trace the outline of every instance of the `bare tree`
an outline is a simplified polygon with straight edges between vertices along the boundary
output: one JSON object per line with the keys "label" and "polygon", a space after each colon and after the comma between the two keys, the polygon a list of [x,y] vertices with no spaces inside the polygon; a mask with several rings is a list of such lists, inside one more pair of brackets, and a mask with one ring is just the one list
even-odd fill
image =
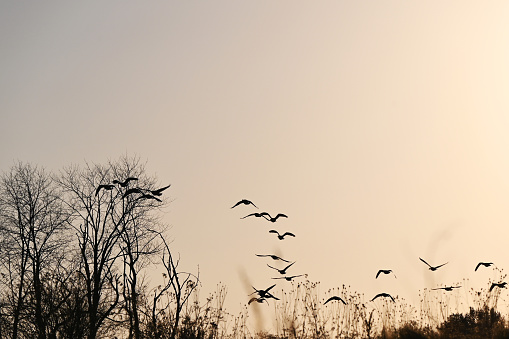
{"label": "bare tree", "polygon": [[10,309],[9,314],[12,319],[11,337],[16,339],[19,335],[21,322],[26,321],[23,329],[24,335],[35,336],[42,339],[47,337],[48,329],[48,320],[58,307],[60,300],[53,298],[45,300],[43,295],[48,289],[43,277],[58,268],[60,262],[57,258],[62,255],[65,243],[63,239],[68,217],[58,197],[57,189],[49,175],[42,169],[28,164],[18,163],[7,173],[1,176],[0,198],[2,245],[3,252],[0,258],[1,282],[7,292],[7,304]]}
{"label": "bare tree", "polygon": [[[181,259],[179,258],[175,260],[170,250],[169,246],[162,233],[157,233],[162,242],[164,247],[161,256],[161,261],[166,271],[163,275],[166,280],[164,285],[155,289],[151,307],[151,314],[147,332],[147,337],[156,339],[165,338],[169,338],[173,339],[177,337],[182,311],[199,282],[199,271],[197,275],[177,270]],[[166,303],[162,302],[162,297],[166,297]],[[170,332],[163,336],[163,330]]]}
{"label": "bare tree", "polygon": [[[150,194],[150,189],[154,189],[154,179],[146,176],[144,166],[135,158],[125,157],[116,162],[111,162],[107,165],[87,165],[82,169],[76,166],[67,168],[59,178],[59,182],[65,193],[63,199],[70,209],[74,218],[71,224],[75,231],[81,258],[81,272],[86,291],[87,335],[89,339],[95,339],[102,328],[106,330],[105,322],[122,323],[112,318],[123,304],[121,294],[125,297],[124,304],[128,303],[127,309],[130,313],[130,318],[134,319],[132,333],[136,333],[137,313],[136,301],[137,295],[137,266],[141,256],[152,253],[153,249],[148,244],[148,238],[144,238],[136,227],[150,227],[150,212],[163,205],[162,200]],[[128,288],[124,287],[127,281]],[[122,267],[126,268],[122,273]]]}

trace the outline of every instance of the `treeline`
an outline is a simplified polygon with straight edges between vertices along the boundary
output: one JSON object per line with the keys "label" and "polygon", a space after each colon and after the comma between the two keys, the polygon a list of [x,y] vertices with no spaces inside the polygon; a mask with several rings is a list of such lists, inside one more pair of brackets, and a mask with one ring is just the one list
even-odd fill
{"label": "treeline", "polygon": [[[162,187],[156,178],[147,174],[143,163],[137,158],[124,157],[106,164],[86,164],[82,166],[69,166],[56,173],[50,173],[41,167],[23,163],[16,164],[0,176],[0,338],[102,338],[119,336],[131,338],[176,338],[182,321],[183,310],[198,284],[198,274],[178,272],[179,258],[174,256],[166,240],[167,227],[161,221],[162,209],[169,201],[158,189]],[[146,272],[155,266],[160,270],[161,284],[156,287],[148,286]]]}

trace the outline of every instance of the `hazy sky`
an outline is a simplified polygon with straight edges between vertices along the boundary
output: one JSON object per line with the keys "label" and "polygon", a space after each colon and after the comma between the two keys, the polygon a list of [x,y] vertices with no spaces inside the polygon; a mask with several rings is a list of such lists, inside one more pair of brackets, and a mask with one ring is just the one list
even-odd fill
{"label": "hazy sky", "polygon": [[[221,281],[228,286],[227,309],[235,314],[248,299],[239,275],[246,274],[251,284],[261,289],[272,285],[273,271],[254,253],[277,253],[296,262],[289,274],[307,273],[310,281],[320,281],[324,299],[327,289],[345,284],[369,297],[383,291],[412,301],[419,289],[450,285],[470,277],[472,286],[485,287],[492,271],[473,272],[478,261],[492,261],[509,270],[507,251],[509,213],[509,3],[503,1],[214,1],[116,1],[58,2],[14,1],[0,3],[0,171],[7,171],[15,160],[34,163],[56,171],[71,163],[104,162],[128,154],[148,161],[147,172],[156,174],[162,184],[173,184],[167,195],[174,199],[163,218],[172,225],[173,249],[181,254],[183,270],[200,271],[204,297]],[[238,219],[256,210],[247,206],[229,207],[242,198],[252,199],[263,211],[286,213],[290,218],[271,224],[259,219]],[[272,228],[296,233],[296,238],[280,241],[267,231]],[[393,268],[399,279],[373,279],[379,268]],[[433,264],[450,263],[432,276],[418,256]],[[275,293],[290,285],[279,280]],[[509,295],[502,293],[502,303],[509,303]]]}

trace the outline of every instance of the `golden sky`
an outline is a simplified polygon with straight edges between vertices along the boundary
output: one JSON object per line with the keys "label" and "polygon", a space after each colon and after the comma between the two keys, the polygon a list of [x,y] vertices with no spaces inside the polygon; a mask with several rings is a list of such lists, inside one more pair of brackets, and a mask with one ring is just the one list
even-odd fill
{"label": "golden sky", "polygon": [[[130,1],[46,2],[4,2],[0,4],[0,170],[5,171],[17,160],[31,162],[55,171],[70,163],[101,162],[130,153],[148,161],[148,173],[155,173],[162,183],[171,183],[171,203],[164,220],[172,225],[173,248],[181,254],[183,268],[192,272],[199,266],[204,291],[213,291],[219,281],[228,286],[227,306],[233,314],[248,300],[238,273],[244,271],[250,282],[258,288],[271,286],[273,273],[255,253],[276,253],[297,262],[288,273],[308,273],[310,281],[320,281],[324,299],[326,289],[346,284],[369,297],[383,291],[411,300],[419,289],[450,285],[469,277],[473,287],[484,286],[491,273],[472,271],[478,261],[493,261],[501,268],[509,268],[507,254],[509,190],[509,3],[504,1],[171,1],[149,2]],[[244,197],[271,213],[285,212],[290,218],[270,224],[258,219],[238,219],[254,211],[248,206],[230,207]],[[267,231],[272,228],[295,233],[297,237],[280,242]],[[431,278],[419,257],[433,264],[450,263]],[[399,279],[373,279],[379,268],[393,268]],[[289,287],[280,281],[275,291]]]}

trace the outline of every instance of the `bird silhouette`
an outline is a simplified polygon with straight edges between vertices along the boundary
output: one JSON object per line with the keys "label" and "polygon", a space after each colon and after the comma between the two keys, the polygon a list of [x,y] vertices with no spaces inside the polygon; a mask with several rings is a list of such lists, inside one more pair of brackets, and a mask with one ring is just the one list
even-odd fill
{"label": "bird silhouette", "polygon": [[148,194],[144,194],[140,196],[135,200],[148,199],[150,199],[155,200],[159,202],[162,202],[162,200],[152,195]]}
{"label": "bird silhouette", "polygon": [[390,294],[386,293],[381,293],[377,294],[373,299],[370,300],[373,301],[378,298],[381,297],[386,297],[390,298],[394,303],[395,301],[394,299]]}
{"label": "bird silhouette", "polygon": [[257,208],[258,208],[254,203],[249,200],[243,199],[242,199],[233,206],[230,208],[233,208],[241,204],[248,205],[250,204]]}
{"label": "bird silhouette", "polygon": [[295,235],[294,234],[289,232],[285,232],[284,234],[280,235],[278,231],[274,230],[270,230],[269,233],[276,233],[278,237],[279,240],[283,240],[285,236],[290,236],[295,237]]}
{"label": "bird silhouette", "polygon": [[494,264],[491,262],[479,262],[476,267],[475,270],[476,272],[477,270],[481,265],[485,267],[489,267]]}
{"label": "bird silhouette", "polygon": [[163,191],[170,187],[171,185],[172,184],[168,185],[164,187],[160,188],[156,190],[149,190],[152,195],[157,196],[161,196]]}
{"label": "bird silhouette", "polygon": [[279,260],[289,263],[290,261],[284,259],[278,256],[270,254],[256,254],[256,256],[261,257],[269,257],[273,259],[274,260]]}
{"label": "bird silhouette", "polygon": [[95,193],[96,197],[97,196],[100,190],[103,189],[110,191],[114,188],[114,185],[109,184],[105,184],[103,185],[99,185],[96,190]]}
{"label": "bird silhouette", "polygon": [[345,305],[347,304],[341,297],[337,296],[333,296],[331,297],[324,302],[324,305],[331,301],[340,301]]}
{"label": "bird silhouette", "polygon": [[282,269],[278,269],[267,264],[267,266],[273,269],[278,271],[279,273],[283,275],[286,274],[287,269],[292,266],[292,265],[296,263],[294,262],[290,264],[289,265]]}
{"label": "bird silhouette", "polygon": [[426,262],[426,261],[421,258],[419,258],[420,260],[428,266],[429,266],[429,270],[434,271],[435,271],[439,268],[447,264],[449,262],[436,266],[432,266]]}
{"label": "bird silhouette", "polygon": [[126,187],[129,183],[131,181],[136,181],[139,179],[134,177],[133,177],[129,177],[125,179],[126,180],[122,182],[118,180],[113,180],[114,185],[115,184],[119,184],[122,187]]}
{"label": "bird silhouette", "polygon": [[395,275],[392,270],[386,270],[382,269],[378,271],[376,275],[376,278],[378,278],[378,277],[381,273],[386,274],[388,274],[393,273],[394,277],[397,278]]}
{"label": "bird silhouette", "polygon": [[255,294],[253,293],[258,293],[259,297],[263,298],[267,298],[268,295],[270,295],[269,291],[274,287],[277,285],[275,284],[269,287],[264,290],[258,290],[253,286],[252,286],[255,291],[249,295]]}
{"label": "bird silhouette", "polygon": [[276,277],[271,279],[284,279],[288,281],[292,281],[295,278],[302,276],[304,276],[304,274],[300,274],[302,275],[287,276],[283,277]]}
{"label": "bird silhouette", "polygon": [[268,301],[264,298],[260,297],[256,298],[258,297],[253,297],[248,301],[248,305],[255,301],[259,303],[263,303],[265,301],[268,305]]}
{"label": "bird silhouette", "polygon": [[505,288],[507,283],[506,282],[502,282],[500,283],[492,283],[491,288],[490,286],[489,292],[491,292],[495,287],[504,288]]}
{"label": "bird silhouette", "polygon": [[143,194],[144,194],[142,190],[139,188],[131,188],[127,190],[124,194],[122,198],[124,199],[125,198],[129,195],[132,194],[136,193]]}
{"label": "bird silhouette", "polygon": [[264,217],[263,213],[252,213],[250,214],[245,216],[239,219],[244,219],[251,216],[260,217]]}
{"label": "bird silhouette", "polygon": [[267,212],[262,212],[261,215],[267,220],[273,223],[277,221],[277,219],[281,217],[288,218],[288,216],[284,214],[280,213],[279,213],[274,217],[273,217]]}
{"label": "bird silhouette", "polygon": [[446,291],[451,291],[456,288],[460,288],[462,286],[445,286],[447,287],[434,288],[431,290],[438,290],[442,289]]}

